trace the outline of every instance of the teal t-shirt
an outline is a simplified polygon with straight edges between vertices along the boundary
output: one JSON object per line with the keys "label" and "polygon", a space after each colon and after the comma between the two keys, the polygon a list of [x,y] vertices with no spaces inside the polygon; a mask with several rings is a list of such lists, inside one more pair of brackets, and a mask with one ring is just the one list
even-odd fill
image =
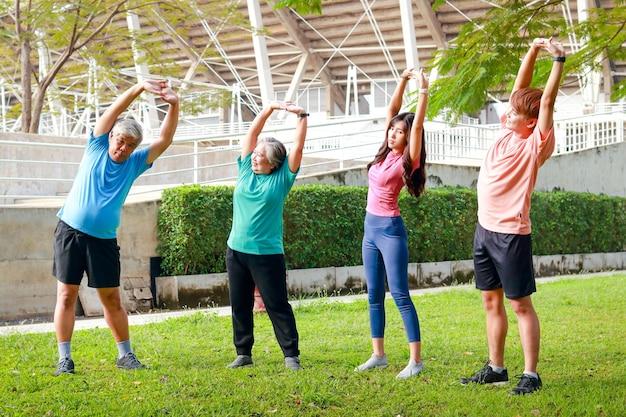
{"label": "teal t-shirt", "polygon": [[114,162],[108,155],[109,139],[109,132],[95,138],[91,134],[74,182],[64,204],[57,214],[60,219],[73,228],[89,235],[102,239],[116,238],[116,231],[120,223],[122,207],[133,183],[136,178],[152,166],[146,164],[150,147],[145,147],[133,152],[128,159],[121,163]]}
{"label": "teal t-shirt", "polygon": [[295,180],[297,173],[292,173],[289,168],[288,160],[286,159],[279,169],[268,175],[253,173],[251,159],[252,152],[242,159],[239,157],[237,162],[239,170],[233,197],[233,221],[231,231],[227,243],[232,250],[248,254],[260,255],[283,254],[283,204]]}

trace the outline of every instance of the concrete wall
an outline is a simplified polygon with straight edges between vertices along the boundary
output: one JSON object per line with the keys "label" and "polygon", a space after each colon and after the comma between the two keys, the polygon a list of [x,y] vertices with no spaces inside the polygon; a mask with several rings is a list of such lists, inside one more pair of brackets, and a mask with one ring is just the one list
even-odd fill
{"label": "concrete wall", "polygon": [[[17,199],[2,196],[65,196],[70,190],[84,152],[86,138],[71,138],[15,133],[0,133],[0,141],[20,142],[20,146],[0,144],[0,159],[15,160],[20,162],[1,162],[0,167],[0,204],[13,204]],[[222,183],[233,183],[237,175],[237,166],[236,162],[239,152],[231,150],[216,150],[207,144],[200,143],[198,147],[198,157],[195,161],[193,144],[173,144],[154,164],[152,168],[136,180],[133,192],[167,187],[172,185],[215,182]],[[339,163],[320,158],[305,157],[302,164],[314,166],[301,168],[300,176],[308,173],[336,169]],[[362,163],[347,161],[343,165],[348,166]],[[196,172],[192,169],[197,164]],[[36,163],[23,161],[37,161]],[[212,168],[219,165],[219,169]]]}
{"label": "concrete wall", "polygon": [[[57,221],[56,214],[61,205],[60,201],[43,207],[18,205],[14,206],[0,206],[0,228],[2,235],[0,242],[0,321],[42,317],[48,318],[52,317],[56,301],[56,279],[52,276],[53,253],[53,236]],[[156,224],[158,200],[131,202],[124,206],[118,237],[118,243],[121,247],[122,269],[122,294],[125,307],[130,311],[151,309],[152,297],[150,281],[150,258],[157,256],[156,249],[157,245]],[[88,316],[102,316],[102,309],[95,290],[86,287],[85,278],[79,294],[82,310]]]}
{"label": "concrete wall", "polygon": [[[433,163],[427,164],[427,179],[426,188],[434,188],[444,186],[460,186],[475,189],[479,170],[479,166],[457,166]],[[323,184],[341,186],[368,186],[367,174],[367,170],[365,166],[354,168],[333,171],[321,174],[314,174],[306,176],[299,176],[296,180],[296,184]]]}
{"label": "concrete wall", "polygon": [[[20,146],[0,144],[0,159],[14,159],[20,162],[4,162],[0,165],[0,204],[12,204],[15,199],[3,199],[2,195],[53,196],[64,196],[69,192],[83,155],[86,138],[69,138],[16,133],[0,133],[0,140],[20,142]],[[194,166],[193,145],[171,145],[164,155],[155,162],[153,167],[135,181],[135,186],[146,186],[189,183],[194,183],[194,172],[190,170],[171,172]],[[198,171],[198,182],[204,182],[221,178],[236,177],[237,173],[236,159],[238,154],[233,151],[222,150],[222,151],[203,153],[198,158],[198,166],[205,167],[222,164],[220,170],[206,169]],[[47,147],[40,144],[54,144],[58,147]],[[22,162],[26,160],[39,162],[33,163]],[[200,153],[204,150],[201,144]]]}
{"label": "concrete wall", "polygon": [[564,155],[557,155],[550,158],[540,170],[536,187],[536,191],[552,191],[556,189],[567,191],[589,192],[595,194],[605,194],[611,196],[626,197],[626,143],[620,143]]}
{"label": "concrete wall", "polygon": [[[156,304],[158,308],[170,309],[199,308],[228,305],[228,278],[226,273],[201,275],[161,277],[156,278]],[[287,281],[289,293],[293,295],[356,294],[366,291],[366,282],[363,266],[304,269],[288,271]],[[533,258],[535,274],[539,277],[576,274],[582,271],[591,272],[626,269],[626,252],[601,254],[580,254],[537,256]],[[429,288],[471,283],[474,277],[473,260],[462,260],[420,264],[414,263],[409,264],[409,289]]]}
{"label": "concrete wall", "polygon": [[[542,192],[557,190],[602,194],[626,198],[626,143],[620,143],[574,153],[561,155],[555,154],[546,162],[539,172],[535,190]],[[475,189],[480,167],[468,165],[452,165],[436,163],[427,163],[427,188],[434,188],[444,186],[461,186]],[[351,169],[337,170],[332,172],[304,177],[298,177],[297,184],[323,184],[336,185],[367,186],[367,172],[365,167]]]}
{"label": "concrete wall", "polygon": [[[0,321],[52,316],[55,304],[56,282],[51,273],[52,265],[52,239],[57,220],[56,213],[63,202],[47,200],[43,203],[0,206]],[[152,303],[150,283],[150,258],[157,256],[156,222],[160,193],[152,193],[129,198],[124,208],[118,236],[122,258],[122,286],[125,307],[131,311],[149,309]],[[540,171],[536,189],[540,191],[550,191],[556,188],[564,190],[597,193],[626,197],[625,167],[623,162],[626,158],[626,142],[574,154],[553,156]],[[456,166],[437,164],[428,164],[428,188],[445,185],[475,187],[479,168],[475,166]],[[297,184],[314,183],[366,186],[366,169],[362,168],[333,171],[323,175],[299,176]],[[80,293],[81,306],[86,315],[97,316],[102,314],[101,306],[93,290],[83,287]],[[611,262],[598,261],[599,268],[583,267],[578,268],[593,271],[609,268],[624,269],[623,261],[619,257]],[[318,287],[319,277],[314,283],[303,284],[305,288]],[[218,298],[216,290],[212,290],[218,303],[225,297],[222,293]],[[0,196],[7,193],[5,186],[0,184]],[[166,159],[157,163],[172,164]]]}
{"label": "concrete wall", "polygon": [[[626,197],[626,142],[563,155],[554,154],[539,171],[536,191],[551,191],[555,189]],[[5,163],[0,164],[0,177],[27,179],[0,180],[0,204],[13,202],[3,200],[1,195],[66,195],[70,188],[83,152],[83,147],[67,148],[17,147],[0,144],[0,159],[25,159],[41,161],[53,161],[73,162],[73,165],[58,163],[45,164]],[[138,178],[135,185],[142,186],[189,184],[194,182],[194,171],[170,172],[177,169],[194,167],[193,147],[189,145],[172,145],[147,173]],[[349,161],[344,163],[345,169],[337,169],[337,162],[328,162],[323,166],[324,160],[317,158],[305,158],[302,165],[313,164],[317,166],[302,169],[298,178],[300,184],[320,183],[338,185],[367,186],[367,177],[363,162]],[[475,188],[479,170],[479,162],[464,165],[433,163],[427,165],[427,188],[433,188],[445,185]],[[216,152],[204,153],[199,157],[198,166],[205,167],[221,164],[220,170],[205,168],[198,171],[198,182],[204,182],[229,178],[225,182],[233,180],[237,173],[236,160],[237,152],[224,150]],[[86,139],[76,139],[12,133],[0,133],[0,140],[84,145]],[[66,179],[62,181],[44,180],[51,179]],[[312,174],[323,170],[324,174]],[[34,182],[32,178],[44,178]]]}
{"label": "concrete wall", "polygon": [[[53,259],[53,233],[57,222],[56,213],[61,205],[59,201],[46,207],[16,205],[12,206],[0,206],[0,228],[2,235],[0,242],[0,321],[52,317],[56,300],[56,280],[51,274]],[[150,259],[157,256],[157,236],[156,232],[158,196],[146,196],[144,202],[132,197],[124,207],[118,237],[122,260],[122,296],[127,311],[146,311],[152,307]],[[211,305],[224,305],[228,303],[227,274],[212,274],[192,276],[156,278],[156,307],[173,309]],[[316,294],[322,292],[359,292],[365,290],[365,279],[362,266],[351,266],[288,271],[288,286],[292,294]],[[538,276],[546,276],[577,273],[583,271],[626,270],[626,252],[610,254],[578,254],[535,257],[535,269]],[[469,282],[473,276],[472,260],[416,264],[409,265],[410,284],[413,289]],[[86,287],[84,279],[79,295],[82,312],[87,316],[102,316],[102,310],[95,290]]]}

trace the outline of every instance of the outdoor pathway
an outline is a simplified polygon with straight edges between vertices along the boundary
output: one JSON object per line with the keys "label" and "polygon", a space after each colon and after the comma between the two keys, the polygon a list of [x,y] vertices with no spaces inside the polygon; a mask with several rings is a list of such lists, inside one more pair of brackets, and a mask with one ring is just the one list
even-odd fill
{"label": "outdoor pathway", "polygon": [[[215,314],[219,316],[226,316],[231,314],[230,306],[196,309],[190,309],[171,311],[162,311],[143,313],[135,313],[129,314],[129,326],[160,322],[172,318],[180,317],[201,312],[208,314]],[[32,319],[0,326],[0,336],[16,333],[40,333],[55,332],[54,322],[44,322],[32,323]],[[611,271],[597,273],[537,278],[538,285],[564,278],[590,278],[609,275],[626,273],[626,271]],[[75,325],[75,330],[79,330],[103,327],[108,327],[103,317],[97,318],[77,318]],[[411,296],[419,296],[428,293],[435,293],[455,289],[461,289],[474,290],[473,285],[455,286],[410,290]],[[325,297],[329,302],[351,302],[358,300],[367,299],[367,293],[354,295]],[[317,298],[310,299],[294,300],[290,303],[295,306],[311,303],[320,300]]]}

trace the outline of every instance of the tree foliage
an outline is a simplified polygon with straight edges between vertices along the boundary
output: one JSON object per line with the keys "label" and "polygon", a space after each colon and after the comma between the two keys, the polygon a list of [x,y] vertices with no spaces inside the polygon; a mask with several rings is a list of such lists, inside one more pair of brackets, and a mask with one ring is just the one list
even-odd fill
{"label": "tree foliage", "polygon": [[274,4],[274,8],[278,9],[283,8],[292,8],[302,15],[315,14],[322,15],[322,0],[277,0]]}
{"label": "tree foliage", "polygon": [[[185,39],[193,23],[203,19],[237,19],[236,2],[204,2],[200,5],[193,1],[159,0],[154,1],[134,0],[75,0],[71,2],[59,2],[51,0],[0,0],[0,69],[11,69],[14,73],[0,75],[21,82],[21,91],[11,91],[21,99],[12,110],[13,114],[21,114],[22,132],[37,132],[42,111],[46,102],[58,101],[64,107],[71,108],[76,96],[62,94],[67,90],[87,92],[97,90],[101,99],[120,94],[114,86],[136,82],[135,64],[147,64],[150,68],[150,76],[184,78],[184,72],[171,57],[179,47],[172,39]],[[142,31],[129,31],[127,21],[128,13],[135,13],[162,32],[146,33]],[[203,53],[210,54],[213,50],[207,49]],[[200,100],[195,96],[195,104]]]}
{"label": "tree foliage", "polygon": [[[49,0],[0,0],[0,83],[19,99],[8,112],[9,117],[21,117],[22,132],[37,132],[41,114],[47,104],[51,113],[60,110],[50,104],[56,102],[63,108],[74,108],[78,100],[82,100],[78,107],[96,106],[77,94],[97,96],[103,101],[119,94],[115,87],[136,82],[135,63],[149,65],[151,76],[184,79],[185,73],[178,63],[183,50],[189,50],[192,45],[181,46],[199,20],[203,19],[221,26],[225,24],[241,27],[250,25],[237,11],[240,2],[233,0],[216,1],[174,0],[74,0],[68,3]],[[446,49],[439,51],[427,64],[437,70],[439,78],[431,83],[431,95],[428,112],[430,119],[443,114],[448,121],[456,121],[464,114],[476,115],[488,101],[506,99],[520,62],[532,38],[555,36],[566,43],[577,41],[581,47],[574,52],[570,51],[566,64],[567,82],[579,82],[572,75],[596,71],[608,62],[626,62],[626,0],[616,0],[613,9],[590,9],[589,20],[568,25],[563,17],[562,0],[547,0],[536,2],[517,0],[492,0],[493,7],[485,16],[477,18],[461,27],[459,35]],[[197,94],[181,104],[182,112],[194,113],[210,107],[218,107],[229,103],[230,96],[210,91]],[[292,8],[302,15],[322,13],[322,5],[331,0],[276,0],[272,3],[274,8]],[[129,32],[126,20],[128,14],[133,12],[157,31]],[[544,85],[552,63],[547,56],[537,62],[534,86]],[[626,98],[626,78],[613,74],[612,102]],[[213,47],[196,48],[189,59],[208,58],[217,53]],[[434,10],[445,4],[446,0],[434,0]],[[3,83],[3,79],[19,82],[21,89],[10,83]],[[223,45],[228,39],[219,39]]]}
{"label": "tree foliage", "polygon": [[[511,88],[522,58],[527,51],[533,38],[554,36],[560,41],[567,44],[573,39],[579,41],[581,48],[573,53],[569,50],[565,70],[567,74],[584,74],[593,70],[599,70],[607,60],[626,61],[626,52],[622,46],[626,41],[626,9],[623,0],[617,0],[614,9],[590,9],[588,20],[570,25],[564,20],[561,0],[550,0],[538,2],[529,2],[518,0],[498,0],[491,2],[497,5],[483,16],[463,25],[457,38],[444,50],[439,51],[427,64],[437,70],[438,77],[431,85],[431,98],[429,102],[428,116],[432,118],[443,114],[447,121],[456,123],[463,114],[474,115],[482,109],[487,102],[504,98]],[[552,62],[548,57],[539,58],[535,70],[533,86],[543,86],[547,80]],[[614,101],[626,98],[626,80],[615,78],[611,97]],[[438,0],[432,5],[435,9],[446,2]]]}

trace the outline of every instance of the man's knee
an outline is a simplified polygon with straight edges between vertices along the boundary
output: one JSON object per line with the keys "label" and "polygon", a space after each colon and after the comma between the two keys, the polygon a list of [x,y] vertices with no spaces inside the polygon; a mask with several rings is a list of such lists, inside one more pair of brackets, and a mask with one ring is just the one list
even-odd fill
{"label": "man's knee", "polygon": [[57,290],[57,304],[65,308],[73,308],[77,300],[78,296],[78,286],[66,284],[59,283]]}
{"label": "man's knee", "polygon": [[520,298],[516,299],[510,299],[509,302],[513,310],[517,316],[536,315],[530,296]]}
{"label": "man's knee", "polygon": [[503,298],[503,294],[502,290],[491,290],[489,291],[482,291],[482,297],[483,305],[486,311],[491,312],[500,312],[504,310]]}
{"label": "man's knee", "polygon": [[98,289],[98,294],[101,302],[104,308],[108,310],[113,310],[121,308],[121,299],[120,295],[119,288],[107,288],[105,289]]}

